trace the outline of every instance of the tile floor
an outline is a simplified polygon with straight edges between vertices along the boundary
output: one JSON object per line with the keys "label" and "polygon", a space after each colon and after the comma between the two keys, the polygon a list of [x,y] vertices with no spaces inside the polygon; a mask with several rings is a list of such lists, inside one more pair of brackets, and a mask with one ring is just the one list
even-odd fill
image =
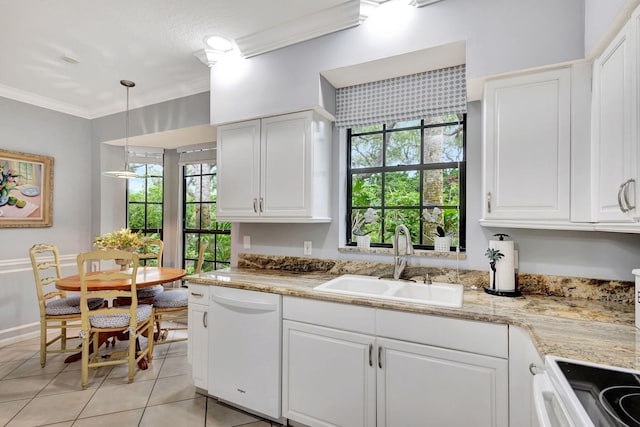
{"label": "tile floor", "polygon": [[48,355],[45,369],[39,366],[39,338],[34,338],[0,348],[0,426],[115,426],[121,427],[143,426],[270,427],[271,423],[219,403],[214,399],[197,394],[190,375],[190,366],[187,360],[187,341],[156,346],[153,361],[145,372],[137,369],[133,384],[127,383],[127,365],[90,369],[89,386],[83,391],[80,384],[80,362],[66,364],[62,361],[68,354]]}

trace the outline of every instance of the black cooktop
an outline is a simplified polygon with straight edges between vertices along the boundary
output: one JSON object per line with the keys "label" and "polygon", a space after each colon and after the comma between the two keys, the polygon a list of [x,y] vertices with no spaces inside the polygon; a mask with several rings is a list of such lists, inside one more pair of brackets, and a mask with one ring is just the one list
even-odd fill
{"label": "black cooktop", "polygon": [[640,374],[606,368],[590,366],[558,360],[557,363],[589,416],[596,427],[640,427]]}

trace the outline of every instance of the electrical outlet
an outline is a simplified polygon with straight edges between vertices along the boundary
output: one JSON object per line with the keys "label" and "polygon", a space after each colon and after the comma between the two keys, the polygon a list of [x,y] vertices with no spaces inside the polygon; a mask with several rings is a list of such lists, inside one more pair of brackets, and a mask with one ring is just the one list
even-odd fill
{"label": "electrical outlet", "polygon": [[303,251],[304,255],[311,255],[312,253],[312,241],[304,241]]}
{"label": "electrical outlet", "polygon": [[250,249],[251,245],[250,239],[251,240],[249,235],[245,235],[244,237],[243,235],[243,248],[246,249]]}

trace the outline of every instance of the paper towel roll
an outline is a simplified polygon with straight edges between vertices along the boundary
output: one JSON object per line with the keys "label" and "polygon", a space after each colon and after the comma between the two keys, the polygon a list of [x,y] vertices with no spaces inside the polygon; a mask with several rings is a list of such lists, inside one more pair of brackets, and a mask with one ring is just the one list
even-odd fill
{"label": "paper towel roll", "polygon": [[[514,242],[512,241],[500,240],[491,240],[488,246],[492,249],[499,250],[504,256],[500,260],[496,262],[495,282],[496,290],[505,291],[515,291],[515,257]],[[490,285],[492,286],[494,282],[493,273],[491,269],[490,278]]]}

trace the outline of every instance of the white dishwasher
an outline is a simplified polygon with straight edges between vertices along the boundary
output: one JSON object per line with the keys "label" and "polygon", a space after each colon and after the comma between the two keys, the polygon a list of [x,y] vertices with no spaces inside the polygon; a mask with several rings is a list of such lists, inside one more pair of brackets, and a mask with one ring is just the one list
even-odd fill
{"label": "white dishwasher", "polygon": [[282,295],[216,286],[210,288],[209,337],[209,371],[208,392],[219,399],[276,420],[281,418],[281,367]]}

